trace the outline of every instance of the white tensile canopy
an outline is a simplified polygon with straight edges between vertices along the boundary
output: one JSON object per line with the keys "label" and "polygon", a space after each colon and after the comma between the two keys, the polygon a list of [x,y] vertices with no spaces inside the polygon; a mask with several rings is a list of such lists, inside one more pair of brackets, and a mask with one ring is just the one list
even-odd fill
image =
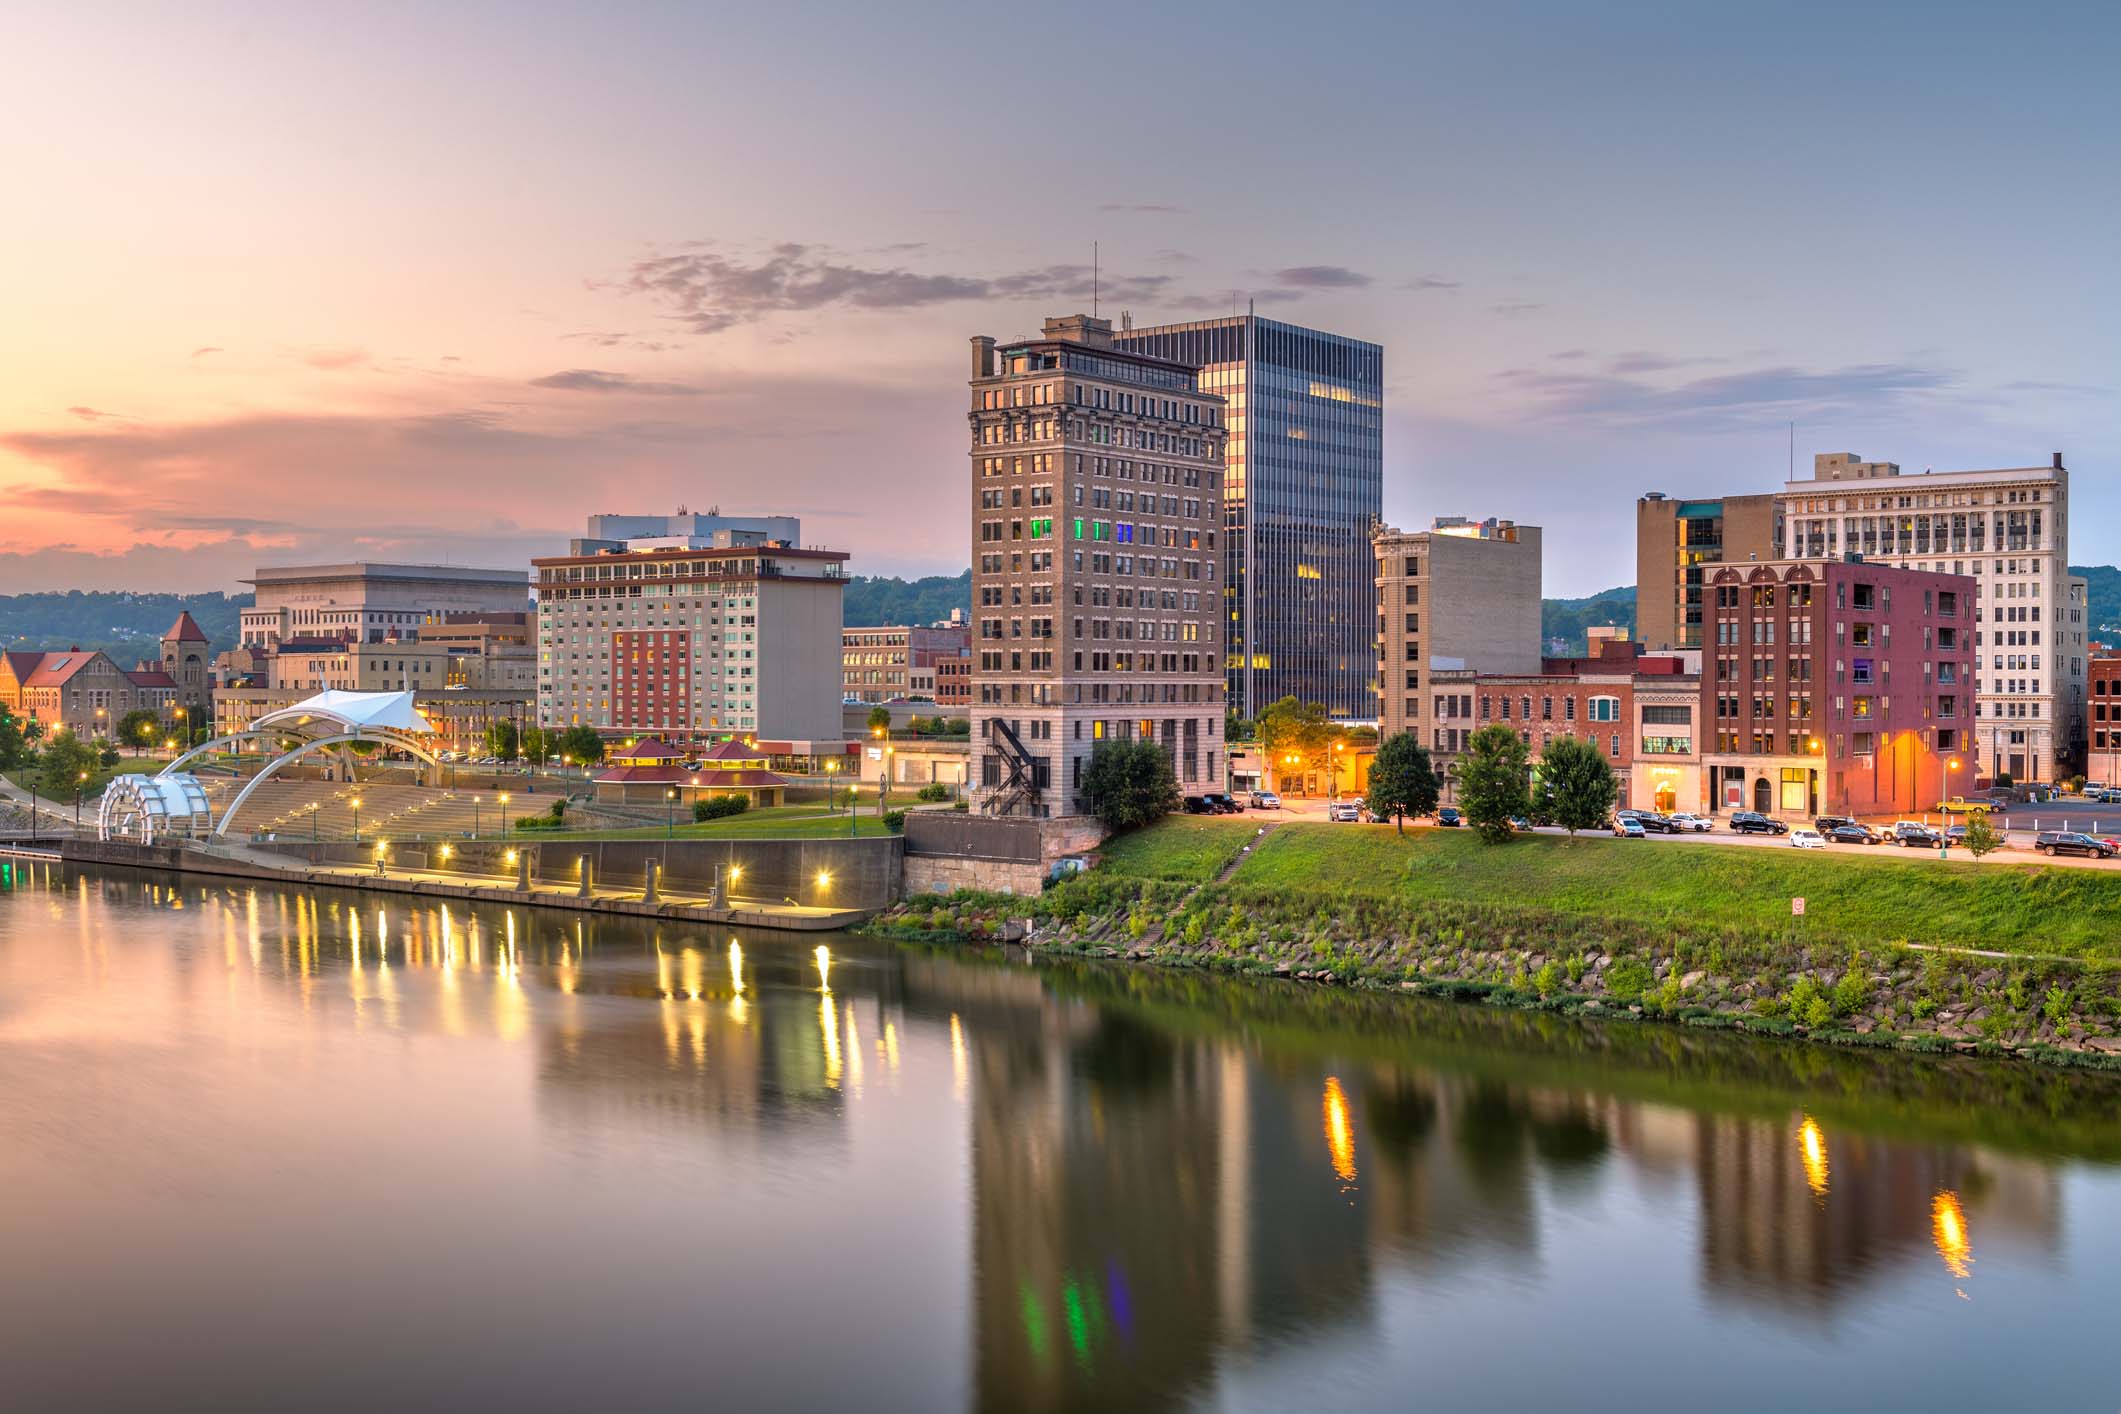
{"label": "white tensile canopy", "polygon": [[428,734],[434,730],[427,720],[415,707],[413,691],[365,692],[326,690],[289,707],[261,715],[252,724],[253,728],[305,725],[314,720],[338,725],[344,731],[354,733],[372,729],[391,730]]}

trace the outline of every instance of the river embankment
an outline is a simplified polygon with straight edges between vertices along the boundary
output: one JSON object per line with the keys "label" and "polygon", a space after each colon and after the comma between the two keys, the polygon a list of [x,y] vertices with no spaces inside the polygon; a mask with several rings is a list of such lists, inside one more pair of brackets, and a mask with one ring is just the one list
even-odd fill
{"label": "river embankment", "polygon": [[1519,1009],[1760,1033],[1840,1046],[2011,1056],[2047,1064],[2121,1070],[2121,880],[2096,871],[1808,852],[1666,846],[1602,839],[1541,838],[1491,846],[1464,832],[1299,824],[1264,830],[1250,822],[1175,819],[1111,842],[1097,868],[1030,898],[967,892],[910,899],[868,925],[892,936],[1017,942],[1040,953],[1107,958],[1153,967],[1204,969],[1309,985],[1403,992]]}

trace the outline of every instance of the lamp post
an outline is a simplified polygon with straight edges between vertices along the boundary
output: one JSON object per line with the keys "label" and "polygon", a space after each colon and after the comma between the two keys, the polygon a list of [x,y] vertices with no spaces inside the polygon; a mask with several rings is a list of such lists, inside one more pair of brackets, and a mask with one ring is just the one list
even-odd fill
{"label": "lamp post", "polygon": [[672,787],[666,789],[666,840],[674,838],[674,804],[678,794],[676,788]]}
{"label": "lamp post", "polygon": [[480,831],[480,807],[482,796],[475,794],[473,798],[474,806],[474,827],[472,833],[472,839],[477,841]]}
{"label": "lamp post", "polygon": [[507,813],[507,807],[510,797],[508,793],[503,792],[497,795],[497,802],[503,813],[503,835],[504,841],[509,837],[511,826]]}
{"label": "lamp post", "polygon": [[1340,756],[1344,749],[1344,743],[1336,741],[1331,744],[1331,753],[1327,759],[1329,774],[1329,802],[1337,801],[1337,778]]}
{"label": "lamp post", "polygon": [[824,769],[828,777],[828,815],[836,812],[836,781],[831,778],[837,775],[838,767],[838,762],[834,760],[827,760],[824,764]]}
{"label": "lamp post", "polygon": [[1948,859],[1950,820],[1942,811],[1942,803],[1951,799],[1951,773],[1960,768],[1961,763],[1955,756],[1942,763],[1940,773],[1943,791],[1940,801],[1940,859]]}
{"label": "lamp post", "polygon": [[80,809],[89,773],[82,772],[77,775],[77,788],[75,806],[75,829],[77,837],[80,831]]}
{"label": "lamp post", "polygon": [[1817,813],[1831,813],[1830,792],[1827,787],[1823,762],[1823,748],[1821,740],[1815,736],[1809,736],[1807,742],[1807,749],[1810,754],[1822,758],[1818,770],[1821,780],[1821,808]]}
{"label": "lamp post", "polygon": [[318,818],[320,805],[314,802],[311,809],[312,821],[312,841],[313,847],[318,841]]}
{"label": "lamp post", "polygon": [[354,843],[358,846],[360,839],[360,822],[359,815],[361,803],[359,796],[351,797],[350,803],[352,808],[354,839]]}
{"label": "lamp post", "polygon": [[858,798],[859,782],[850,782],[849,837],[854,837],[856,833],[856,826],[858,815]]}
{"label": "lamp post", "polygon": [[880,772],[878,817],[880,821],[887,807],[888,797],[888,787],[896,748],[886,746]]}

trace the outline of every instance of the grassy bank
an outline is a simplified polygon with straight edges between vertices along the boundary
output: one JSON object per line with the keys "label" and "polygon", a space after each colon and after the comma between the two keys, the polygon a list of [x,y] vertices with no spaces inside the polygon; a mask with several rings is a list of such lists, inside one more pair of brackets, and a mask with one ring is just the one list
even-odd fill
{"label": "grassy bank", "polygon": [[[526,841],[560,841],[658,839],[669,837],[680,839],[828,838],[848,836],[850,829],[846,810],[828,813],[822,807],[784,806],[759,808],[734,816],[697,823],[682,815],[672,826],[658,825],[618,828],[556,831],[517,829],[512,834]],[[862,836],[882,835],[890,832],[872,810],[858,816],[853,832]]]}
{"label": "grassy bank", "polygon": [[[1499,900],[1588,917],[1619,915],[1644,924],[1682,928],[1788,929],[1793,896],[1808,900],[1801,928],[1813,938],[1863,944],[1914,942],[2006,951],[2121,958],[2121,877],[2086,869],[1945,862],[1884,849],[1864,853],[1691,845],[1537,835],[1490,847],[1465,830],[1422,829],[1398,838],[1388,829],[1292,824],[1268,834],[1230,880],[1234,886],[1364,897],[1438,901]],[[1113,868],[1145,878],[1189,877],[1164,871],[1158,860],[1189,860],[1205,848],[1189,834],[1163,840],[1162,827],[1138,833],[1130,850],[1114,853]]]}
{"label": "grassy bank", "polygon": [[[1491,847],[1466,832],[1288,824],[1260,838],[1250,822],[1176,819],[1110,843],[1100,868],[1027,901],[968,895],[910,902],[882,925],[899,931],[983,934],[1029,912],[1034,947],[1485,1000],[1534,1009],[1667,1017],[1692,1023],[1881,1044],[2014,1050],[2107,1065],[2121,1047],[2121,880],[2098,871],[1754,849],[1533,836]],[[1790,897],[1808,899],[1807,918],[1792,920]]]}

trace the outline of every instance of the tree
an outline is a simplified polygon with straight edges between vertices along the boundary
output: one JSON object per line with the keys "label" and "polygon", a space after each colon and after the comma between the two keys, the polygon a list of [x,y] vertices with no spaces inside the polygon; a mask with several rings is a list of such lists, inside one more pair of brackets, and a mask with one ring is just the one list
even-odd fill
{"label": "tree", "polygon": [[888,708],[882,705],[876,705],[870,711],[867,718],[867,724],[872,734],[883,734],[890,730],[892,717]]}
{"label": "tree", "polygon": [[1377,818],[1394,817],[1396,829],[1403,834],[1405,817],[1426,815],[1436,808],[1440,785],[1429,755],[1412,732],[1398,732],[1381,742],[1369,773],[1367,802],[1370,812]]}
{"label": "tree", "polygon": [[1573,836],[1577,831],[1598,828],[1604,824],[1618,797],[1618,783],[1609,762],[1593,740],[1566,736],[1552,742],[1543,753],[1540,770],[1548,813]]}
{"label": "tree", "polygon": [[560,733],[554,744],[559,752],[568,762],[587,766],[601,763],[605,756],[605,745],[600,735],[591,726],[575,725]]}
{"label": "tree", "polygon": [[117,729],[117,739],[137,749],[154,746],[164,736],[161,720],[157,713],[148,709],[135,709],[128,712],[120,719]]}
{"label": "tree", "polygon": [[1260,713],[1254,724],[1256,738],[1267,761],[1279,772],[1294,766],[1315,769],[1330,746],[1331,732],[1324,705],[1316,702],[1304,702],[1293,696],[1285,696]]}
{"label": "tree", "polygon": [[484,736],[487,753],[503,761],[512,761],[517,757],[519,749],[519,734],[513,720],[503,719],[488,724]]}
{"label": "tree", "polygon": [[4,705],[0,705],[0,769],[13,770],[27,763],[29,755],[28,740],[22,720],[18,718]]}
{"label": "tree", "polygon": [[1145,741],[1105,742],[1096,747],[1083,773],[1081,793],[1087,806],[1107,826],[1116,831],[1136,828],[1152,823],[1180,806],[1180,797],[1170,758],[1157,743]]}
{"label": "tree", "polygon": [[1257,724],[1251,719],[1242,717],[1235,708],[1226,708],[1225,733],[1225,741],[1232,743],[1252,740]]}
{"label": "tree", "polygon": [[69,731],[54,735],[41,754],[38,772],[40,785],[45,795],[55,798],[70,797],[83,789],[83,777],[92,776],[99,769],[96,751]]}
{"label": "tree", "polygon": [[1488,843],[1500,843],[1513,837],[1512,817],[1526,815],[1530,808],[1528,785],[1529,751],[1514,729],[1494,723],[1473,733],[1458,769],[1459,801],[1468,821]]}
{"label": "tree", "polygon": [[99,768],[107,772],[113,769],[120,763],[120,754],[116,744],[106,739],[100,743],[96,752]]}
{"label": "tree", "polygon": [[1378,746],[1380,738],[1378,728],[1368,725],[1357,725],[1347,730],[1343,738],[1351,749]]}
{"label": "tree", "polygon": [[522,756],[534,764],[541,765],[554,753],[553,736],[540,726],[532,725],[523,729],[520,735],[520,747]]}
{"label": "tree", "polygon": [[1964,839],[1964,845],[1968,853],[1978,860],[2002,845],[2003,839],[1990,823],[1987,811],[1977,811],[1972,814],[1967,823]]}

